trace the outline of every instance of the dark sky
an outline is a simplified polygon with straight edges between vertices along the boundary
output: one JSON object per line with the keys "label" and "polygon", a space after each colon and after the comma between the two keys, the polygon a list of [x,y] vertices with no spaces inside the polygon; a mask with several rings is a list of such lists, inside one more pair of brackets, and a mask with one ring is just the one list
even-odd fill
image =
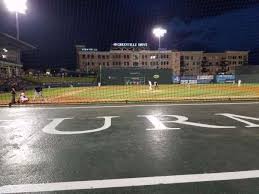
{"label": "dark sky", "polygon": [[[38,49],[33,56],[24,58],[25,65],[28,67],[74,67],[75,63],[74,44],[84,44],[90,48],[97,48],[100,50],[109,50],[111,43],[116,42],[148,42],[152,48],[156,48],[157,40],[153,37],[151,33],[153,26],[160,24],[168,29],[168,33],[162,42],[163,46],[169,49],[188,50],[222,51],[227,50],[251,50],[250,64],[259,64],[259,0],[28,0],[28,10],[27,14],[20,17],[21,34],[21,39],[35,45]],[[0,31],[11,34],[15,36],[15,19],[14,15],[6,11],[5,7],[0,0]]]}

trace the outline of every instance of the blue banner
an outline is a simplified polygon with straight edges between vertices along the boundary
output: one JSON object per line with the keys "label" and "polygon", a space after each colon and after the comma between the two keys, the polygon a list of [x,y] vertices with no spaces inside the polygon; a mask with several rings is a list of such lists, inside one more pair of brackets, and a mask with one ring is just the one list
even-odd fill
{"label": "blue banner", "polygon": [[172,82],[176,84],[179,84],[181,79],[180,80],[180,76],[172,76]]}
{"label": "blue banner", "polygon": [[235,82],[235,75],[216,75],[215,77],[216,83],[231,83]]}

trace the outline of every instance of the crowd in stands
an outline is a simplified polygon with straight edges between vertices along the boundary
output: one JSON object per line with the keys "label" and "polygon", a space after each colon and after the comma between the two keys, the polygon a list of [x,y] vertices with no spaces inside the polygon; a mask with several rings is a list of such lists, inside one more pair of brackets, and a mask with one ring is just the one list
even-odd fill
{"label": "crowd in stands", "polygon": [[31,86],[32,86],[32,83],[28,81],[26,81],[20,77],[15,76],[9,77],[0,76],[0,91],[2,91],[6,92],[10,91],[13,86],[14,88],[15,86],[16,90],[21,90],[26,89]]}

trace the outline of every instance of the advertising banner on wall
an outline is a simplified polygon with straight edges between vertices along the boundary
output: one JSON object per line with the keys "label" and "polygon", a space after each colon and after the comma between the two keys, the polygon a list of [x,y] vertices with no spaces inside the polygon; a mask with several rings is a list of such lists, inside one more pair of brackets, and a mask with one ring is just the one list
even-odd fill
{"label": "advertising banner on wall", "polygon": [[179,83],[184,84],[197,84],[197,76],[182,76],[181,78],[181,82]]}
{"label": "advertising banner on wall", "polygon": [[181,84],[197,84],[198,83],[197,80],[198,79],[194,80],[181,80]]}
{"label": "advertising banner on wall", "polygon": [[180,76],[172,76],[172,83],[177,84],[179,84],[181,79],[180,80]]}
{"label": "advertising banner on wall", "polygon": [[214,76],[212,75],[201,75],[197,76],[197,79],[200,80],[213,80],[214,78]]}
{"label": "advertising banner on wall", "polygon": [[235,82],[235,75],[218,75],[215,77],[216,83],[231,83]]}
{"label": "advertising banner on wall", "polygon": [[207,84],[213,82],[214,76],[212,75],[199,75],[201,76],[197,76],[197,80],[198,84]]}

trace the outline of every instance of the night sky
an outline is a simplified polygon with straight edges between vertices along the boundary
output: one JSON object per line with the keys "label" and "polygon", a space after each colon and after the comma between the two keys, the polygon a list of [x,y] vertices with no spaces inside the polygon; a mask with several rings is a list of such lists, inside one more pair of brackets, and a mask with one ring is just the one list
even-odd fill
{"label": "night sky", "polygon": [[[153,50],[157,45],[157,41],[152,35],[152,28],[158,24],[168,29],[168,33],[162,42],[163,47],[170,49],[187,50],[204,50],[209,52],[229,50],[250,50],[250,64],[259,65],[259,0],[28,0],[28,9],[27,14],[20,17],[21,39],[35,45],[38,49],[30,56],[26,55],[23,60],[25,67],[43,68],[50,67],[58,67],[75,68],[75,61],[74,44],[84,44],[90,48],[97,48],[100,50],[109,50],[112,42],[148,42]],[[0,1],[0,31],[15,36],[15,16],[7,11],[1,0]]]}

